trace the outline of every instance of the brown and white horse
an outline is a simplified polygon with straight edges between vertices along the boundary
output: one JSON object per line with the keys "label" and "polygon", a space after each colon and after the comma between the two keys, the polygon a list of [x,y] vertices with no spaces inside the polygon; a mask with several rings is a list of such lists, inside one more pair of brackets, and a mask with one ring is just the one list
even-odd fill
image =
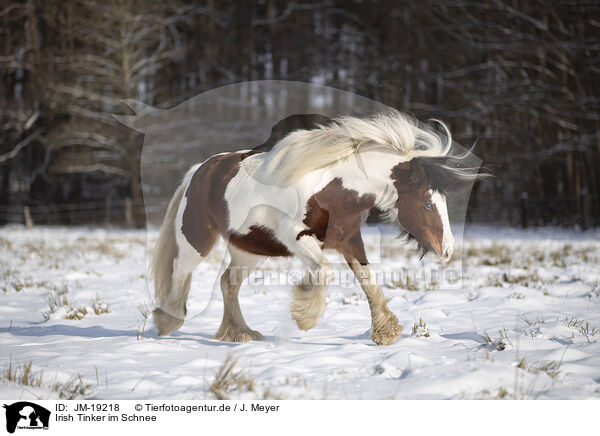
{"label": "brown and white horse", "polygon": [[398,223],[401,229],[416,239],[424,253],[431,251],[446,263],[452,256],[454,240],[449,222],[445,193],[477,178],[476,172],[466,171],[462,164],[466,155],[450,155],[451,137],[443,122],[444,136],[406,115],[395,112],[368,117],[343,117],[333,120],[317,116],[295,118],[298,129],[253,150],[218,154],[191,168],[171,200],[162,225],[152,265],[157,307],[152,313],[160,335],[167,335],[183,325],[192,271],[208,255],[220,236],[227,240],[231,261],[220,280],[224,304],[223,321],[214,338],[233,342],[264,339],[260,333],[249,328],[242,315],[238,299],[241,282],[267,256],[297,256],[308,269],[304,282],[293,289],[291,313],[299,328],[305,330],[313,328],[324,313],[330,266],[323,250],[332,249],[341,253],[360,282],[369,302],[372,318],[371,338],[379,345],[391,344],[399,338],[402,330],[374,278],[366,257],[360,230],[370,213],[392,222]]}

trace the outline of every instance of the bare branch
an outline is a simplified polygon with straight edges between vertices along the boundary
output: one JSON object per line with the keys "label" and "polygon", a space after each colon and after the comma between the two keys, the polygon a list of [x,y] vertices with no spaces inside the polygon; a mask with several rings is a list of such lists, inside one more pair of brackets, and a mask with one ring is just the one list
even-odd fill
{"label": "bare branch", "polygon": [[17,144],[10,152],[0,155],[0,162],[5,162],[17,156],[19,152],[30,144],[39,136],[43,129],[38,128],[25,139]]}

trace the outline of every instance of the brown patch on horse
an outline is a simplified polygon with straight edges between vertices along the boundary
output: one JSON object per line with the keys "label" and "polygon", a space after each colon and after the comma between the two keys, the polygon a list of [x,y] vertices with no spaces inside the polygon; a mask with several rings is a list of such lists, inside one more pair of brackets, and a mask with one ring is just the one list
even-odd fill
{"label": "brown patch on horse", "polygon": [[442,248],[443,226],[439,213],[435,205],[429,210],[424,205],[431,202],[430,187],[427,174],[418,160],[414,159],[409,162],[400,163],[393,168],[391,176],[398,194],[398,199],[396,205],[398,212],[398,218],[403,228],[418,241],[423,250],[432,250],[437,254],[441,253]]}
{"label": "brown patch on horse", "polygon": [[360,228],[369,210],[373,208],[375,203],[375,196],[371,194],[359,195],[358,191],[344,188],[340,178],[335,178],[321,190],[310,197],[307,203],[306,212],[303,222],[308,228],[298,233],[296,240],[305,235],[310,235],[314,236],[323,243],[323,248],[335,249],[343,253],[350,252],[358,256],[361,263],[366,263],[366,258],[360,237]]}
{"label": "brown patch on horse", "polygon": [[187,202],[182,219],[182,233],[190,244],[203,256],[208,254],[218,239],[218,232],[222,230],[219,225],[227,220],[227,208],[225,202],[224,195],[227,184],[237,173],[242,159],[240,153],[229,153],[211,157],[200,166],[194,174],[190,182],[185,195]]}
{"label": "brown patch on horse", "polygon": [[243,160],[250,156],[264,152],[259,150],[254,149],[246,152],[240,153],[241,160]]}
{"label": "brown patch on horse", "polygon": [[285,245],[278,240],[271,229],[263,226],[253,226],[250,227],[250,232],[246,234],[232,233],[229,237],[229,242],[241,249],[247,252],[259,255],[275,257],[285,256],[289,256],[292,254]]}
{"label": "brown patch on horse", "polygon": [[190,244],[203,256],[207,255],[217,241],[219,233],[229,238],[230,243],[247,252],[267,256],[287,256],[291,254],[287,248],[275,238],[272,230],[265,227],[252,226],[247,234],[234,233],[230,234],[228,227],[229,221],[227,203],[225,199],[225,191],[228,184],[238,173],[241,161],[248,156],[243,153],[229,153],[211,157],[198,168],[191,180],[185,195],[187,202],[182,219],[182,233]]}

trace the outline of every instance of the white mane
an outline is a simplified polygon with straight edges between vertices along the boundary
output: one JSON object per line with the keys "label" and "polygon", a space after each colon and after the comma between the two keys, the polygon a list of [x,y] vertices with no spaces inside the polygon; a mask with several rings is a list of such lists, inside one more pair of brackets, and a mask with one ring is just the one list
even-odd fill
{"label": "white mane", "polygon": [[340,159],[344,159],[369,147],[387,147],[408,161],[416,157],[438,157],[447,155],[452,143],[450,132],[444,123],[437,121],[445,132],[444,138],[435,132],[430,126],[420,125],[416,119],[396,111],[363,118],[348,116],[341,117],[326,125],[321,125],[314,129],[293,131],[281,140],[264,156],[265,160],[261,169],[279,183],[288,185],[311,171],[332,165]]}

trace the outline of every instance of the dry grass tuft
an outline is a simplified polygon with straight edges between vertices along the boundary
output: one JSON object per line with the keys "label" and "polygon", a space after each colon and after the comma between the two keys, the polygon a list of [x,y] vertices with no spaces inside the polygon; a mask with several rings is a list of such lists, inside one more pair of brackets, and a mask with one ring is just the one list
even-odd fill
{"label": "dry grass tuft", "polygon": [[13,365],[12,360],[5,369],[1,378],[8,382],[19,385],[48,389],[57,393],[59,398],[68,400],[79,399],[93,399],[90,390],[91,384],[86,383],[80,374],[76,374],[72,376],[65,382],[60,382],[56,381],[48,384],[44,383],[43,378],[43,371],[36,375],[33,374],[31,361],[18,365]]}
{"label": "dry grass tuft", "polygon": [[585,337],[589,344],[591,342],[590,337],[594,338],[593,337],[600,332],[596,327],[590,326],[589,321],[581,320],[576,317],[572,317],[570,318],[566,317],[560,322],[564,325],[575,330]]}
{"label": "dry grass tuft", "polygon": [[510,395],[507,389],[503,387],[501,387],[498,391],[497,395],[496,396],[497,399],[503,399]]}
{"label": "dry grass tuft", "polygon": [[42,384],[42,376],[41,372],[37,377],[32,374],[32,363],[31,361],[24,363],[20,365],[13,366],[12,360],[5,369],[3,378],[7,381],[12,383],[19,384],[26,386],[40,387]]}
{"label": "dry grass tuft", "polygon": [[[506,343],[505,343],[503,338],[501,337],[500,339],[495,340],[491,338],[487,331],[484,330],[484,334],[480,336],[483,340],[485,346],[492,349],[496,349],[498,351],[503,351],[506,347]],[[502,332],[501,335],[502,336]]]}
{"label": "dry grass tuft", "polygon": [[413,326],[412,331],[412,335],[416,337],[430,337],[430,333],[426,323],[422,318],[419,318],[419,321],[414,323]]}
{"label": "dry grass tuft", "polygon": [[107,303],[102,301],[98,295],[97,295],[95,299],[91,302],[92,309],[95,315],[98,315],[110,313],[110,311],[109,307]]}
{"label": "dry grass tuft", "polygon": [[50,319],[50,315],[54,313],[61,307],[67,307],[71,305],[68,296],[69,290],[66,284],[64,284],[60,287],[54,287],[47,295],[47,301],[50,308],[46,311],[42,312],[43,317],[45,322]]}
{"label": "dry grass tuft", "polygon": [[137,306],[138,311],[142,317],[143,320],[148,320],[150,316],[151,312],[151,311],[146,302],[142,303]]}
{"label": "dry grass tuft", "polygon": [[220,400],[228,400],[231,392],[238,391],[254,392],[255,388],[254,380],[243,374],[242,371],[235,371],[234,368],[237,362],[229,355],[217,372],[214,380],[210,387],[210,391]]}
{"label": "dry grass tuft", "polygon": [[32,277],[24,275],[20,277],[19,271],[7,266],[0,266],[0,290],[4,293],[11,291],[21,292],[30,288],[40,288],[47,287],[48,283],[45,281],[35,281]]}
{"label": "dry grass tuft", "polygon": [[100,315],[110,313],[109,305],[106,302],[102,301],[98,295],[90,302],[90,306],[80,305],[76,305],[68,299],[69,290],[68,285],[64,284],[60,287],[54,286],[47,295],[47,299],[49,308],[45,311],[42,314],[44,321],[48,321],[53,313],[56,313],[59,309],[64,307],[65,309],[64,319],[75,320],[80,320],[89,314]]}
{"label": "dry grass tuft", "polygon": [[87,308],[84,306],[78,306],[78,307],[71,305],[70,304],[67,308],[66,313],[64,316],[65,319],[74,320],[80,320],[84,318],[88,313]]}
{"label": "dry grass tuft", "polygon": [[81,398],[82,399],[93,399],[90,391],[91,385],[85,382],[80,374],[76,374],[72,376],[64,383],[56,382],[51,385],[51,389],[57,392],[61,399],[72,400]]}
{"label": "dry grass tuft", "polygon": [[538,324],[544,324],[545,322],[546,321],[542,318],[536,317],[536,319],[535,321],[529,320],[524,314],[521,316],[521,320],[522,320],[529,326],[535,325]]}
{"label": "dry grass tuft", "polygon": [[145,335],[145,331],[146,323],[147,319],[144,319],[142,324],[137,326],[136,331],[136,340],[141,341],[143,340]]}

